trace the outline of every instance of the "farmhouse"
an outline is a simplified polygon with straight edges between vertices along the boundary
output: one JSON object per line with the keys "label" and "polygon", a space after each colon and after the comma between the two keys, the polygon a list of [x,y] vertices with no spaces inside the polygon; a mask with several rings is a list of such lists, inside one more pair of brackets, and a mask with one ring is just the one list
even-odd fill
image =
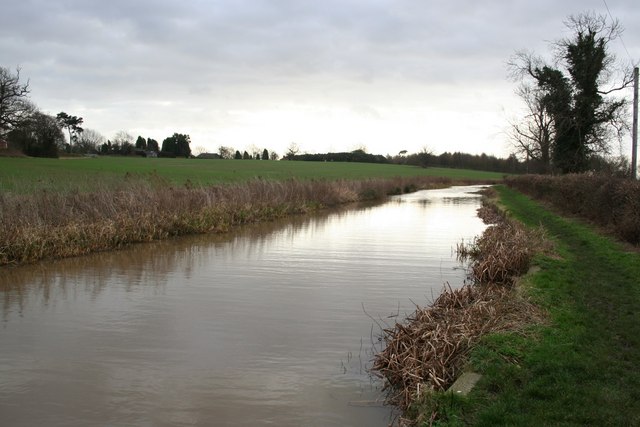
{"label": "farmhouse", "polygon": [[5,140],[1,138],[0,139],[0,150],[4,150],[8,149],[8,142]]}
{"label": "farmhouse", "polygon": [[201,154],[197,155],[197,158],[202,159],[221,159],[221,156],[217,153],[199,153]]}

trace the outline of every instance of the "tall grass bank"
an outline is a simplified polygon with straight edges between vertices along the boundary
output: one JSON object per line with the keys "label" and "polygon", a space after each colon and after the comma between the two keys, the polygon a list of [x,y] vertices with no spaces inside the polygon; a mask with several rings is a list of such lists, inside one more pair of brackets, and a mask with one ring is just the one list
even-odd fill
{"label": "tall grass bank", "polygon": [[255,222],[271,220],[289,215],[305,213],[350,202],[383,199],[386,195],[414,191],[419,188],[432,188],[451,185],[450,179],[433,177],[377,179],[354,181],[275,181],[258,179],[243,183],[204,187],[189,186],[172,186],[160,180],[129,179],[117,186],[111,186],[89,192],[55,192],[43,190],[31,194],[0,193],[0,265],[30,263],[41,259],[67,257],[118,248],[132,243],[145,242],[187,234],[224,232],[235,226]]}

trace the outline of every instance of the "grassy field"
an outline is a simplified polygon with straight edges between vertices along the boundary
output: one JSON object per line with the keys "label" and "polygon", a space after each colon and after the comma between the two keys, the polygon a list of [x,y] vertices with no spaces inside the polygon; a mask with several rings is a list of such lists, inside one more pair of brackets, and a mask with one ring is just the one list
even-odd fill
{"label": "grassy field", "polygon": [[498,173],[442,168],[420,168],[410,166],[356,163],[238,160],[217,160],[120,157],[76,158],[60,159],[22,158],[0,158],[0,189],[12,191],[29,191],[34,189],[43,188],[58,190],[70,188],[90,189],[95,183],[108,184],[120,181],[129,174],[145,176],[156,175],[175,184],[182,185],[189,182],[195,185],[201,185],[240,182],[259,177],[267,179],[283,180],[291,178],[305,179],[353,179],[434,176],[473,180],[501,180],[503,175]]}
{"label": "grassy field", "polygon": [[451,413],[449,425],[576,425],[640,425],[640,321],[640,254],[626,249],[621,244],[601,235],[582,223],[555,215],[513,190],[500,187],[501,199],[513,216],[531,226],[542,225],[556,242],[558,256],[536,259],[540,271],[525,278],[523,288],[538,304],[548,311],[550,323],[530,328],[527,334],[499,334],[488,336],[471,354],[471,368],[483,374],[483,378],[468,400],[449,399]]}

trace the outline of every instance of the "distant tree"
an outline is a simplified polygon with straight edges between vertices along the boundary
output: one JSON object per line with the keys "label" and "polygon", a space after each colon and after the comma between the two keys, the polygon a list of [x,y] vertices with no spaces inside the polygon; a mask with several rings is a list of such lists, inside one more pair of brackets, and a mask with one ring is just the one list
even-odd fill
{"label": "distant tree", "polygon": [[147,148],[147,140],[141,136],[138,136],[135,143],[135,148],[139,150],[146,150]]}
{"label": "distant tree", "polygon": [[233,148],[226,146],[222,146],[222,145],[218,147],[218,152],[221,158],[224,159],[232,159],[234,151]]}
{"label": "distant tree", "polygon": [[247,151],[245,150],[243,154],[243,157],[242,157],[244,160],[251,159],[251,157]]}
{"label": "distant tree", "polygon": [[157,140],[150,138],[148,138],[147,141],[147,150],[156,152],[160,151],[159,146],[159,144]]}
{"label": "distant tree", "polygon": [[196,156],[196,157],[202,154],[206,154],[207,152],[206,148],[202,146],[197,146],[193,151],[194,156]]}
{"label": "distant tree", "polygon": [[300,150],[299,146],[294,142],[292,142],[287,149],[286,153],[284,157],[285,159],[290,160],[297,155]]}
{"label": "distant tree", "polygon": [[58,157],[58,147],[64,145],[64,135],[60,127],[56,118],[38,111],[34,111],[29,118],[21,121],[21,123],[10,131],[7,136],[8,142],[15,147],[20,147],[25,154],[36,157]]}
{"label": "distant tree", "polygon": [[28,80],[25,84],[20,82],[20,68],[16,69],[15,74],[10,72],[7,68],[0,67],[0,137],[26,120],[34,113],[35,108],[29,101],[28,96],[30,92]]}
{"label": "distant tree", "polygon": [[262,160],[268,160],[270,159],[269,152],[267,149],[264,149],[262,153]]}
{"label": "distant tree", "polygon": [[133,137],[132,135],[125,131],[119,131],[115,135],[111,144],[113,154],[126,155],[132,154],[134,150]]}
{"label": "distant tree", "polygon": [[279,159],[279,155],[274,151],[273,150],[270,154],[270,160],[275,161],[277,161]]}
{"label": "distant tree", "polygon": [[432,150],[425,146],[417,153],[418,165],[425,168],[429,165],[430,161],[433,156],[433,154]]}
{"label": "distant tree", "polygon": [[74,143],[77,143],[78,135],[82,133],[84,129],[79,125],[83,125],[83,118],[75,116],[70,115],[65,112],[59,112],[56,117],[59,123],[62,128],[68,130],[69,140],[69,151],[73,150]]}
{"label": "distant tree", "polygon": [[239,150],[236,150],[234,157],[234,159],[238,160],[242,159],[242,155]]}
{"label": "distant tree", "polygon": [[107,142],[102,144],[100,147],[100,153],[103,154],[112,154],[112,145],[110,140],[107,140]]}
{"label": "distant tree", "polygon": [[367,153],[367,149],[368,150],[366,145],[362,143],[358,143],[360,144],[355,145],[354,150],[353,148],[352,152],[358,152]]}
{"label": "distant tree", "polygon": [[191,154],[190,143],[190,139],[189,135],[184,134],[174,133],[172,136],[165,139],[162,144],[162,152],[166,155],[177,157],[183,157],[188,158]]}
{"label": "distant tree", "polygon": [[104,144],[106,140],[104,136],[98,132],[92,129],[85,129],[79,136],[75,147],[75,151],[82,153],[94,153],[101,150],[101,146]]}
{"label": "distant tree", "polygon": [[119,144],[128,143],[133,145],[133,136],[127,132],[123,130],[121,130],[116,133],[113,138],[112,144]]}
{"label": "distant tree", "polygon": [[168,137],[163,140],[161,148],[161,152],[165,155],[168,156],[175,157],[177,152],[177,144],[175,139],[171,137]]}

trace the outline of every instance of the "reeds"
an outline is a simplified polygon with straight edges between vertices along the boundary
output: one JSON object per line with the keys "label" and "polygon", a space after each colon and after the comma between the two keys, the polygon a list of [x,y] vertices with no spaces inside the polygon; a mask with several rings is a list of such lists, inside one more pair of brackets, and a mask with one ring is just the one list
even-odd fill
{"label": "reeds", "polygon": [[385,344],[384,350],[375,355],[371,370],[374,375],[384,378],[384,388],[387,392],[387,402],[405,411],[429,392],[446,390],[456,379],[465,363],[470,349],[486,334],[500,331],[517,330],[542,318],[540,310],[515,292],[513,286],[516,278],[528,270],[532,255],[546,248],[546,242],[540,230],[531,231],[499,214],[495,207],[486,206],[479,214],[498,222],[488,227],[485,232],[470,245],[458,245],[459,257],[469,257],[472,261],[470,268],[474,283],[454,289],[447,285],[440,296],[427,308],[419,308],[403,322],[383,330],[382,337]]}
{"label": "reeds", "polygon": [[488,333],[515,329],[539,317],[538,311],[534,306],[515,296],[510,289],[496,285],[465,285],[457,290],[447,286],[431,306],[425,308],[417,307],[415,312],[403,322],[383,331],[385,349],[376,355],[371,369],[374,374],[385,379],[383,389],[387,391],[387,402],[405,411],[409,409],[414,402],[418,401],[428,392],[446,390],[457,378],[465,362],[469,351],[482,336]]}
{"label": "reeds", "polygon": [[432,188],[450,183],[442,178],[373,179],[362,181],[276,181],[257,179],[245,183],[203,187],[188,185],[177,187],[158,179],[152,180],[131,176],[118,185],[109,185],[90,192],[80,191],[54,192],[45,190],[27,194],[0,193],[0,265],[28,263],[47,258],[59,258],[118,248],[133,243],[162,239],[172,236],[201,233],[224,232],[235,226],[255,222],[271,220],[289,215],[304,213],[327,207],[364,200],[380,199],[389,194],[394,194],[404,188]]}
{"label": "reeds", "polygon": [[512,285],[515,279],[528,271],[532,257],[538,252],[542,251],[547,245],[543,229],[526,229],[519,224],[504,217],[499,223],[489,226],[481,236],[477,238],[469,246],[462,243],[457,245],[458,260],[465,261],[468,257],[473,261],[470,267],[474,281],[478,283],[487,284]]}

